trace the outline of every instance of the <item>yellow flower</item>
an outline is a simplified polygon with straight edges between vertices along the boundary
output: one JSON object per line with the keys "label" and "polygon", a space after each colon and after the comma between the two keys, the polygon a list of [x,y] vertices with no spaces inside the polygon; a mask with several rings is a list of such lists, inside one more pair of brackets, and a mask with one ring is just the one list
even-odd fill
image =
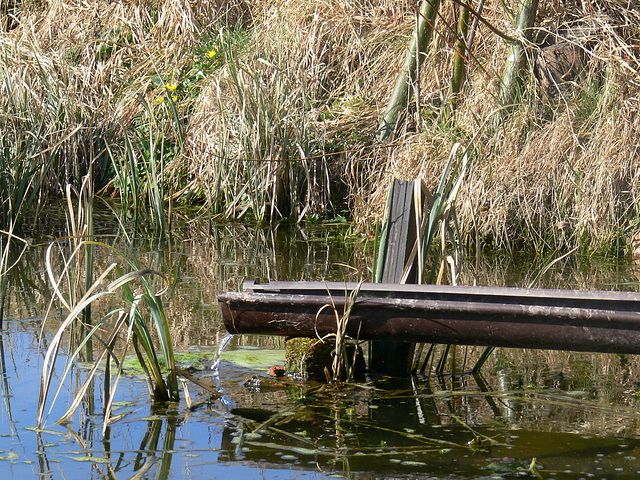
{"label": "yellow flower", "polygon": [[213,58],[217,55],[217,51],[214,49],[212,49],[208,51],[207,54],[209,58]]}
{"label": "yellow flower", "polygon": [[178,96],[177,95],[173,95],[172,98],[172,99],[174,103],[177,102],[178,98]]}
{"label": "yellow flower", "polygon": [[155,99],[155,101],[157,104],[161,104],[164,100],[164,98],[163,97],[159,97]]}
{"label": "yellow flower", "polygon": [[166,84],[166,90],[168,90],[172,91],[176,90],[178,86],[178,82],[174,80]]}

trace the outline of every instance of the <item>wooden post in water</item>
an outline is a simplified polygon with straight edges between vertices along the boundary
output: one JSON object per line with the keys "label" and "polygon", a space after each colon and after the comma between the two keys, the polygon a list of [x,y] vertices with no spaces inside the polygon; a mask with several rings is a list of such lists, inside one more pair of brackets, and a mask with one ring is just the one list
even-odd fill
{"label": "wooden post in water", "polygon": [[[420,236],[418,231],[420,226],[417,220],[416,204],[422,209],[421,215],[425,215],[424,208],[425,204],[421,180],[409,181],[394,179],[389,196],[379,250],[376,271],[376,283],[418,283],[418,270],[417,255],[411,255],[414,246],[421,247],[416,244]],[[377,373],[395,376],[409,375],[413,358],[415,343],[376,341],[372,341],[370,347],[369,369]],[[406,280],[402,281],[406,269],[409,269]]]}

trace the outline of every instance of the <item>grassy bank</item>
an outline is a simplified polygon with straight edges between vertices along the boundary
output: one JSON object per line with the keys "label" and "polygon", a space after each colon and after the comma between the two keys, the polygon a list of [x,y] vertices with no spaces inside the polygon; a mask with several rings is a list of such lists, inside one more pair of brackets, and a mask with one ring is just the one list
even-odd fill
{"label": "grassy bank", "polygon": [[[556,1],[540,2],[533,41],[524,46],[530,60],[512,106],[497,113],[497,91],[510,44],[490,28],[512,36],[518,4],[486,3],[472,43],[467,46],[466,73],[453,110],[450,94],[459,6],[444,1],[436,18],[436,32],[420,69],[419,106],[413,100],[400,118],[391,144],[375,144],[375,131],[394,84],[416,21],[412,2],[316,0],[294,4],[280,0],[204,2],[142,0],[137,2],[52,2],[19,1],[6,8],[0,37],[2,81],[0,100],[5,211],[34,207],[91,171],[96,190],[122,201],[126,215],[150,217],[159,230],[164,228],[166,206],[199,205],[203,215],[278,221],[333,216],[347,207],[362,230],[380,218],[391,178],[422,178],[434,190],[455,143],[461,143],[470,158],[458,198],[458,225],[463,238],[499,246],[527,246],[539,249],[580,247],[591,250],[628,244],[639,227],[639,79],[640,14],[635,6],[612,1],[563,5]],[[539,69],[543,48],[566,43],[578,60],[555,87]]]}

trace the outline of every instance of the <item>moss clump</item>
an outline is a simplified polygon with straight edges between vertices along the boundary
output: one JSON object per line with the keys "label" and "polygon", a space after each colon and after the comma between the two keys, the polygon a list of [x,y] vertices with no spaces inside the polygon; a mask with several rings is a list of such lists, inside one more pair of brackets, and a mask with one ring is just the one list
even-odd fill
{"label": "moss clump", "polygon": [[[286,340],[285,355],[285,369],[287,374],[313,380],[324,380],[333,376],[333,366],[335,343],[333,339],[323,340],[308,338],[290,338]],[[351,378],[363,377],[366,367],[364,357],[361,348],[353,344],[346,344],[344,352],[342,374],[343,381],[347,376],[347,372],[351,371]],[[350,367],[355,358],[355,366]]]}
{"label": "moss clump", "polygon": [[305,379],[311,379],[322,380],[326,379],[325,367],[330,374],[332,366],[333,357],[332,353],[335,347],[335,342],[328,340],[322,341],[318,339],[308,338],[290,338],[286,340],[285,355],[285,369],[287,374],[301,377]]}

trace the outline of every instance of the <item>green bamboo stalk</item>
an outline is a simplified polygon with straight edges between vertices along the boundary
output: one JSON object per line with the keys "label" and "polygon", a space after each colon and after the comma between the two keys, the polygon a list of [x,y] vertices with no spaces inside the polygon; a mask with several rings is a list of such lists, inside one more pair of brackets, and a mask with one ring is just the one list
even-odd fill
{"label": "green bamboo stalk", "polygon": [[418,35],[412,35],[403,66],[399,74],[384,115],[381,120],[376,135],[376,140],[381,143],[385,143],[390,139],[394,132],[399,113],[407,106],[410,96],[409,85],[415,80],[419,56],[417,52],[422,53],[430,42],[433,34],[432,26],[441,0],[423,0],[420,10],[418,25]]}
{"label": "green bamboo stalk", "polygon": [[455,47],[455,51],[453,73],[451,85],[451,89],[450,104],[454,112],[456,110],[458,102],[458,95],[461,89],[465,72],[465,56],[467,48],[466,41],[469,24],[470,11],[469,9],[470,3],[468,0],[461,8],[458,19],[457,36]]}
{"label": "green bamboo stalk", "polygon": [[512,104],[519,86],[521,76],[520,74],[524,66],[525,60],[525,46],[523,41],[519,39],[531,40],[532,28],[535,22],[538,5],[538,0],[520,0],[519,9],[516,19],[516,41],[511,42],[504,73],[501,82],[499,96],[499,102],[500,106],[504,107]]}

